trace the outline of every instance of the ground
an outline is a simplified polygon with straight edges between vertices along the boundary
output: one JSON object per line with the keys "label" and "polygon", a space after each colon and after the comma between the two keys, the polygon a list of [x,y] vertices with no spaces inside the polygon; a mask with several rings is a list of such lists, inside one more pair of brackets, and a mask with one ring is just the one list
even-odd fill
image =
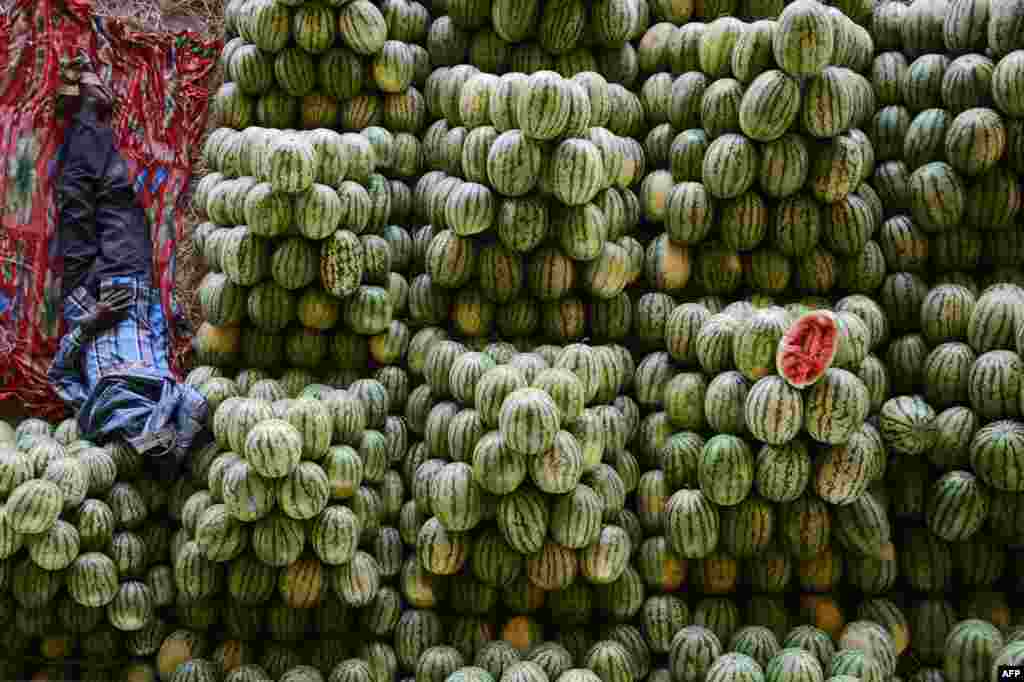
{"label": "ground", "polygon": [[223,4],[217,0],[95,0],[95,10],[98,15],[119,17],[140,30],[151,31],[170,31],[191,30],[206,36],[219,35],[223,24]]}

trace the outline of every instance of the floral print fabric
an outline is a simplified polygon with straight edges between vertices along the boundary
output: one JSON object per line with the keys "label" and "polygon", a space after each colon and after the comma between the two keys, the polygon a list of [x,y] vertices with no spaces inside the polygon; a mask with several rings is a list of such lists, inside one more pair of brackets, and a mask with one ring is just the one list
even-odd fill
{"label": "floral print fabric", "polygon": [[61,161],[64,134],[70,122],[70,112],[61,112],[58,102],[60,60],[86,48],[119,104],[112,124],[119,149],[132,168],[136,192],[151,224],[154,247],[154,270],[171,330],[175,370],[180,370],[188,342],[173,292],[175,241],[183,234],[193,155],[200,143],[208,115],[208,78],[220,49],[219,41],[206,42],[190,32],[174,35],[134,32],[119,21],[93,17],[90,0],[18,0],[12,12],[0,15],[0,400],[15,399],[39,416],[59,416],[64,408],[47,381],[47,372],[64,330],[60,297],[62,266],[57,238],[55,189]]}

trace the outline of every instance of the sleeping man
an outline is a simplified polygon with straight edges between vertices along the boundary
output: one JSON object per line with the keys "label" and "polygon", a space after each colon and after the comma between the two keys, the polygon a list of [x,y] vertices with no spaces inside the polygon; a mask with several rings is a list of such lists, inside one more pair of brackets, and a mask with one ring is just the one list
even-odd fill
{"label": "sleeping man", "polygon": [[102,445],[120,441],[144,456],[153,474],[170,481],[176,477],[190,450],[209,441],[206,425],[208,406],[196,389],[178,382],[170,367],[168,323],[153,278],[151,234],[146,215],[136,199],[127,164],[115,147],[109,120],[113,98],[85,55],[79,55],[74,66],[66,71],[61,94],[79,106],[66,138],[64,163],[58,180],[59,242],[64,261],[63,282],[64,317],[68,328],[47,376],[58,395],[76,415],[81,437]]}

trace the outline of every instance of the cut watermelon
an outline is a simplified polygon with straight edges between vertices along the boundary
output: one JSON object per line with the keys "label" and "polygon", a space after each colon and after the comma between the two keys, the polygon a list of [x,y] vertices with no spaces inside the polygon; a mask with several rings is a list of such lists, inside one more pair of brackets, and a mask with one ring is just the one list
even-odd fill
{"label": "cut watermelon", "polygon": [[831,312],[820,310],[816,310],[803,315],[792,324],[779,342],[776,357],[776,367],[779,374],[791,385],[797,388],[803,388],[811,385],[821,378],[834,360],[838,344],[839,332],[836,319]]}

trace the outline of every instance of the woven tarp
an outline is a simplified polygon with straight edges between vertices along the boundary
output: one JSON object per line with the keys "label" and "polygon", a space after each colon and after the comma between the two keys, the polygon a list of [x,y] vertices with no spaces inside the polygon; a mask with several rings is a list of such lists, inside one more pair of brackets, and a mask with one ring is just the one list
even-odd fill
{"label": "woven tarp", "polygon": [[188,335],[174,297],[175,242],[183,235],[193,157],[205,128],[208,106],[208,79],[221,45],[204,41],[192,33],[159,34],[134,32],[119,21],[94,17],[90,0],[17,0],[12,12],[0,14],[0,400],[12,398],[24,404],[31,414],[59,416],[64,409],[46,381],[46,373],[63,331],[61,291],[62,265],[57,241],[56,180],[60,169],[64,137],[70,118],[56,108],[61,57],[71,57],[84,48],[114,92],[118,105],[112,124],[118,146],[136,180],[136,192],[147,213],[152,230],[155,273],[171,325],[176,371],[181,371]]}

